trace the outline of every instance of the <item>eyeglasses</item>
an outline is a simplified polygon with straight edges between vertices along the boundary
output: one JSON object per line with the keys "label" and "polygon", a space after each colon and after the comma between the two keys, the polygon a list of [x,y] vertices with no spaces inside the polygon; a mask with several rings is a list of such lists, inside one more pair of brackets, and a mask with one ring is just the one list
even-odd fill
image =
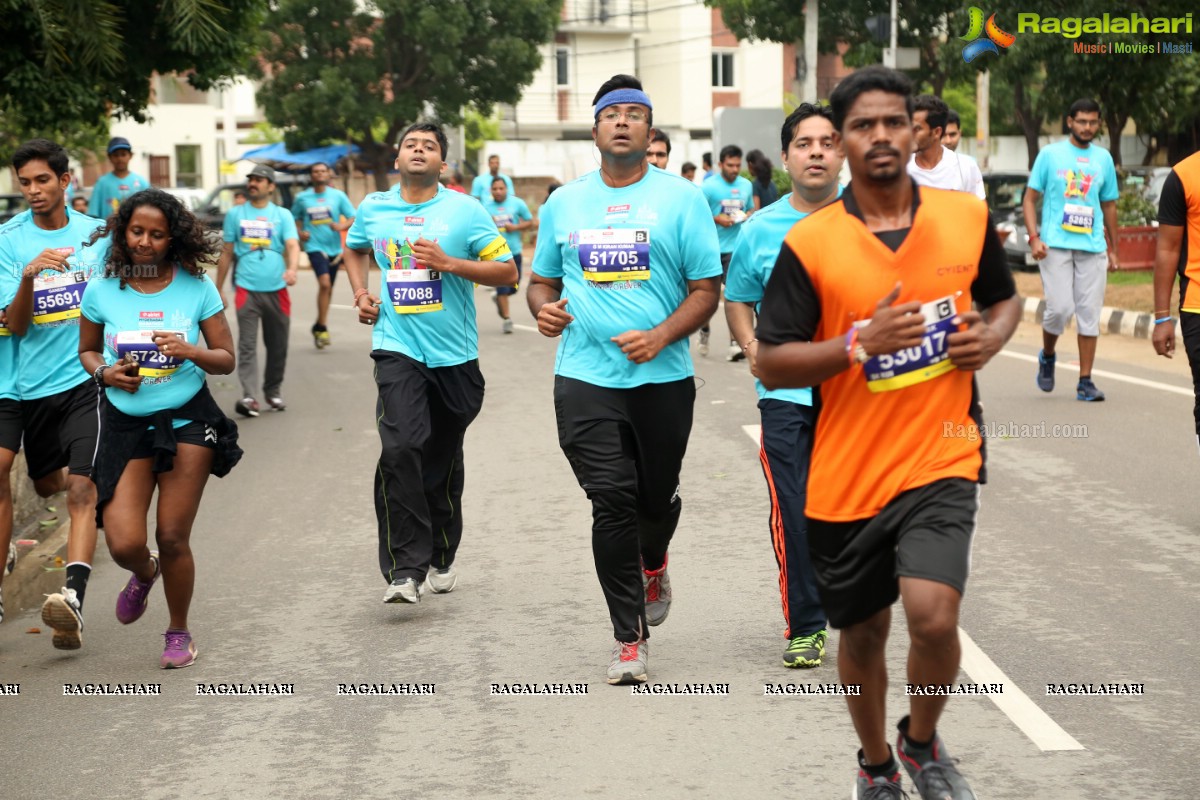
{"label": "eyeglasses", "polygon": [[646,123],[648,119],[648,113],[638,109],[631,109],[626,111],[607,110],[599,115],[599,120],[607,123],[614,124],[623,118],[629,123],[634,124]]}

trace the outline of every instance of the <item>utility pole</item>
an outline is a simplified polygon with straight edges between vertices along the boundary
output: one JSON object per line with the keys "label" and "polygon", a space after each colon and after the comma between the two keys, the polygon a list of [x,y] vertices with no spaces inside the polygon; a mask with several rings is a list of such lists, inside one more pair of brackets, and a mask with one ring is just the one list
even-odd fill
{"label": "utility pole", "polygon": [[895,69],[897,65],[898,29],[898,4],[897,0],[891,0],[890,9],[890,47],[888,51],[885,55],[884,66]]}
{"label": "utility pole", "polygon": [[977,120],[975,140],[976,150],[976,159],[982,168],[987,169],[990,152],[990,120],[989,115],[990,105],[990,73],[985,70],[978,73],[976,81],[976,98]]}
{"label": "utility pole", "polygon": [[804,7],[805,26],[804,56],[806,68],[800,102],[816,102],[818,98],[817,79],[818,55],[818,30],[819,0],[806,0]]}

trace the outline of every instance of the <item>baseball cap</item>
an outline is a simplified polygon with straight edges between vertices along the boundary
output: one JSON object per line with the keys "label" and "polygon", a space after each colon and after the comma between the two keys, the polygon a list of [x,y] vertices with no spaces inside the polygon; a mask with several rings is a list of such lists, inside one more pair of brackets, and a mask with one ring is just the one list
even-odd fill
{"label": "baseball cap", "polygon": [[265,178],[273,183],[276,182],[276,174],[275,170],[265,165],[260,165],[255,166],[247,175],[247,177],[253,177],[255,176]]}
{"label": "baseball cap", "polygon": [[107,153],[110,154],[117,150],[123,149],[132,151],[130,143],[125,137],[114,137],[109,140],[107,147]]}

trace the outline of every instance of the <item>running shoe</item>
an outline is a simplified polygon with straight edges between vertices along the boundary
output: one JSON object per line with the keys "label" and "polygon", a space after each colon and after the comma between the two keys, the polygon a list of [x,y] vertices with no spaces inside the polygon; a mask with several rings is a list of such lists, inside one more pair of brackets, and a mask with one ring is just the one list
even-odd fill
{"label": "running shoe", "polygon": [[383,600],[385,604],[402,603],[408,603],[415,604],[420,602],[421,593],[419,584],[412,578],[404,578],[392,581],[385,593]]}
{"label": "running shoe", "polygon": [[647,623],[651,626],[656,626],[662,624],[668,616],[672,598],[672,591],[669,577],[667,573],[667,560],[665,556],[663,564],[658,570],[643,570],[643,584]]}
{"label": "running shoe", "polygon": [[746,354],[735,342],[731,342],[726,360],[730,362],[737,362],[745,360]]}
{"label": "running shoe", "polygon": [[284,400],[280,397],[268,397],[267,401],[272,410],[279,412],[286,411],[287,406]]}
{"label": "running shoe", "polygon": [[648,643],[644,640],[632,643],[615,642],[609,666],[607,672],[607,682],[612,685],[643,683],[647,681]]}
{"label": "running shoe", "polygon": [[17,559],[17,550],[15,544],[10,540],[5,568],[5,576],[13,573]]}
{"label": "running shoe", "polygon": [[320,337],[320,325],[315,322],[310,330],[314,340],[314,345],[318,350],[323,348]]}
{"label": "running shoe", "polygon": [[428,583],[433,593],[449,593],[455,588],[457,581],[457,573],[452,565],[442,569],[434,569],[429,572],[427,578]]}
{"label": "running shoe", "polygon": [[821,665],[828,636],[826,628],[813,633],[790,639],[783,653],[783,662],[786,667],[793,668],[813,668]]}
{"label": "running shoe", "polygon": [[909,717],[905,716],[898,724],[899,733],[896,750],[900,761],[923,800],[976,800],[976,796],[957,768],[957,760],[950,758],[940,737],[936,732],[930,748],[922,753],[915,753],[907,744],[904,734],[908,730]]}
{"label": "running shoe", "polygon": [[161,573],[161,567],[156,554],[152,554],[155,570],[153,577],[148,582],[143,582],[135,574],[131,576],[126,586],[119,594],[116,607],[116,617],[123,624],[130,624],[138,620],[145,612],[152,587],[157,581]]}
{"label": "running shoe", "polygon": [[247,396],[235,403],[235,411],[239,414],[245,417],[258,417],[260,414],[260,408],[258,402],[254,398]]}
{"label": "running shoe", "polygon": [[1056,355],[1045,356],[1044,351],[1039,351],[1038,360],[1038,367],[1037,382],[1038,388],[1045,392],[1050,392],[1054,389],[1055,381],[1055,371]]}
{"label": "running shoe", "polygon": [[702,356],[707,356],[709,352],[709,331],[702,329],[699,334],[698,354]]}
{"label": "running shoe", "polygon": [[505,334],[513,334],[513,321],[509,318],[505,318],[502,322],[502,332]]}
{"label": "running shoe", "polygon": [[323,330],[315,333],[315,342],[317,349],[324,349],[330,346],[331,342],[331,336],[327,330]]}
{"label": "running shoe", "polygon": [[1104,401],[1105,397],[1104,393],[1097,388],[1090,378],[1081,378],[1077,385],[1077,399],[1081,401],[1089,402]]}
{"label": "running shoe", "polygon": [[169,629],[164,633],[165,647],[160,660],[160,666],[164,669],[175,669],[188,667],[193,664],[198,654],[189,632],[185,630]]}
{"label": "running shoe", "polygon": [[48,595],[41,610],[42,621],[53,630],[53,645],[56,649],[67,650],[81,649],[83,622],[80,603],[74,589],[64,587],[61,592]]}
{"label": "running shoe", "polygon": [[898,767],[891,776],[870,776],[861,765],[863,751],[859,750],[859,756],[860,766],[857,773],[855,782],[849,800],[906,800],[910,797],[902,788],[902,778]]}

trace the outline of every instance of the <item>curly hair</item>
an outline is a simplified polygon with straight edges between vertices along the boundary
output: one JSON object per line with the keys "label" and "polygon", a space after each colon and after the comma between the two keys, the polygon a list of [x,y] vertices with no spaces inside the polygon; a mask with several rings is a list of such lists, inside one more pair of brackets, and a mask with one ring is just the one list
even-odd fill
{"label": "curly hair", "polygon": [[204,262],[214,262],[219,254],[221,245],[215,237],[209,236],[204,224],[191,213],[178,198],[160,189],[150,188],[135,193],[121,203],[118,209],[89,239],[88,246],[111,234],[111,246],[105,266],[105,277],[119,277],[121,290],[126,287],[128,279],[133,276],[133,260],[127,244],[126,234],[134,211],[143,206],[150,206],[159,210],[167,220],[170,240],[162,262],[176,264],[189,274],[201,278],[205,273]]}

